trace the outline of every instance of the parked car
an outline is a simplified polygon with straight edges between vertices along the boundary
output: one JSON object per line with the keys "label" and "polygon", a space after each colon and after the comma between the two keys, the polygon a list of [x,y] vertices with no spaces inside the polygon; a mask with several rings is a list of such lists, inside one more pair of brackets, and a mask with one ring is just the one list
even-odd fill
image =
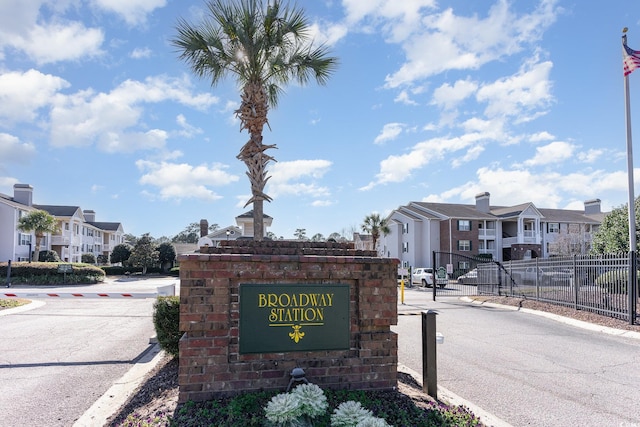
{"label": "parked car", "polygon": [[477,285],[478,274],[477,269],[474,269],[458,277],[458,283],[460,284],[473,285]]}
{"label": "parked car", "polygon": [[559,269],[543,268],[527,267],[523,270],[519,271],[515,271],[511,273],[512,277],[520,284],[532,285],[537,283],[543,286],[558,285],[569,285],[573,284],[573,273],[571,269]]}
{"label": "parked car", "polygon": [[416,284],[421,285],[424,287],[429,287],[433,286],[434,280],[434,274],[432,268],[415,268],[412,273],[412,284]]}

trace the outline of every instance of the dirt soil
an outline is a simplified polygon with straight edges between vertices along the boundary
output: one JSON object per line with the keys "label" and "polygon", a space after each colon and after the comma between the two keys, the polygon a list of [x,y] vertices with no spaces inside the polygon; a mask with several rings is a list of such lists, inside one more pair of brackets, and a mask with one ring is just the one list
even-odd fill
{"label": "dirt soil", "polygon": [[[174,415],[178,405],[178,384],[177,379],[178,361],[165,355],[163,360],[146,377],[139,389],[121,409],[109,419],[107,425],[111,427],[119,426],[129,414],[136,413],[144,417],[152,417],[162,414]],[[611,318],[593,313],[525,299],[506,297],[474,297],[478,302],[500,304],[520,307],[547,312],[607,327],[640,332],[640,325],[631,325],[625,320]],[[390,393],[390,399],[394,399],[394,404],[405,405],[408,397],[416,404],[421,407],[426,407],[428,403],[433,401],[430,396],[422,392],[422,387],[411,374],[404,372],[398,372],[398,388],[396,393]]]}

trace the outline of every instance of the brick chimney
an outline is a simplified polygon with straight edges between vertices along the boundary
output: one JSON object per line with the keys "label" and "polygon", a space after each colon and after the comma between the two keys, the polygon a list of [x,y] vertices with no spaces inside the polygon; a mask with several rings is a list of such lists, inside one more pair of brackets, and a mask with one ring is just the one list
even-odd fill
{"label": "brick chimney", "polygon": [[200,237],[204,237],[208,235],[209,234],[208,227],[208,221],[205,219],[201,219],[200,222]]}

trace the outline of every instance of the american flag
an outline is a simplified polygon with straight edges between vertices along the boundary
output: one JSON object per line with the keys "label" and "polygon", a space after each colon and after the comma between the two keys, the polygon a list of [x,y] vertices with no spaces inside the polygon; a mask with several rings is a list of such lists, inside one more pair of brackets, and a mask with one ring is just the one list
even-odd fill
{"label": "american flag", "polygon": [[640,68],[640,51],[633,50],[627,46],[626,41],[626,36],[624,36],[623,45],[623,64],[624,76],[627,76],[637,68]]}

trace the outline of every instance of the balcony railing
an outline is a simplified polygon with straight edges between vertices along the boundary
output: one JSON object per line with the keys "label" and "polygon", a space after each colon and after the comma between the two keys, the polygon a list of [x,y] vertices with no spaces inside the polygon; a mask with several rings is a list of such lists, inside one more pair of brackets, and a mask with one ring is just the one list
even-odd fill
{"label": "balcony railing", "polygon": [[479,237],[495,237],[496,235],[496,230],[494,229],[479,229]]}

